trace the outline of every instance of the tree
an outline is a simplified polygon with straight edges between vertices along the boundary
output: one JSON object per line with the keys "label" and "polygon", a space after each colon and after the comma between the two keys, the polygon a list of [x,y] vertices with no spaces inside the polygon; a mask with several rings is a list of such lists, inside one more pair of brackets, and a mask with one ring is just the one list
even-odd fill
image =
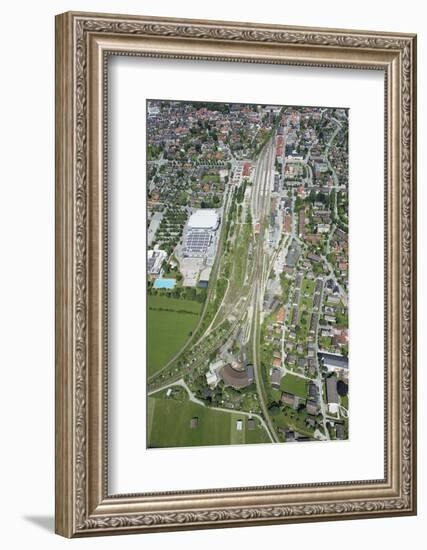
{"label": "tree", "polygon": [[331,211],[334,211],[335,205],[335,203],[336,193],[334,189],[330,191],[329,198],[329,207]]}
{"label": "tree", "polygon": [[269,405],[268,409],[271,416],[277,416],[280,412],[280,408],[278,403],[277,402],[273,402]]}
{"label": "tree", "polygon": [[313,204],[316,200],[316,192],[313,190],[311,190],[309,195],[308,197],[308,201]]}
{"label": "tree", "polygon": [[298,212],[304,207],[304,203],[303,199],[300,198],[302,197],[297,197],[295,201],[295,203],[294,208],[296,212]]}

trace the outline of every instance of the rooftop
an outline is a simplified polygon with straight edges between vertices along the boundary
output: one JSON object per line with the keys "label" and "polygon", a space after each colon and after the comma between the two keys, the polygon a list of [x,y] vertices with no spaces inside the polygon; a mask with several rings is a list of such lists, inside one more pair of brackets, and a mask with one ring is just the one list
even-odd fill
{"label": "rooftop", "polygon": [[337,380],[335,376],[326,379],[326,395],[328,403],[339,403],[339,399],[337,391]]}
{"label": "rooftop", "polygon": [[321,352],[322,353],[318,353],[318,357],[320,361],[322,361],[325,366],[340,368],[344,369],[348,369],[348,357],[344,357],[344,356]]}
{"label": "rooftop", "polygon": [[237,389],[245,387],[249,385],[253,382],[254,376],[253,365],[248,365],[240,370],[235,369],[229,364],[220,370],[220,375],[224,382],[226,386],[231,386]]}
{"label": "rooftop", "polygon": [[218,224],[218,215],[216,211],[212,209],[202,209],[198,210],[191,215],[188,221],[188,228],[193,229],[209,229],[213,230],[217,228]]}

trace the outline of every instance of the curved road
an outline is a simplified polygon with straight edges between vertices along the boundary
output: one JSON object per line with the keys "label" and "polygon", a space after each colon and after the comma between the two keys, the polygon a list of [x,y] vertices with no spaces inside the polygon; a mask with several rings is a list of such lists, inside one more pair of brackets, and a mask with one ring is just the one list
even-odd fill
{"label": "curved road", "polygon": [[263,427],[273,443],[274,441],[272,437],[262,416],[256,413],[250,413],[245,411],[239,410],[238,411],[217,407],[209,407],[201,400],[195,397],[193,393],[183,379],[179,379],[179,380],[175,382],[169,383],[159,388],[148,393],[148,397],[149,396],[164,390],[170,387],[177,386],[181,386],[188,392],[189,400],[197,404],[205,407],[211,410],[216,410],[216,411],[232,413],[247,416],[250,418],[257,418],[260,422]]}

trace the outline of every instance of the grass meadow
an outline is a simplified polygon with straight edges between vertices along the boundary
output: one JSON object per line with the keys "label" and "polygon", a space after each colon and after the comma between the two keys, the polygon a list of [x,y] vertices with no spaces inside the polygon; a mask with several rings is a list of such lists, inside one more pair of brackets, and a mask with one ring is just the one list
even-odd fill
{"label": "grass meadow", "polygon": [[[148,398],[148,448],[201,446],[206,445],[221,445],[255,443],[266,443],[270,441],[259,420],[255,419],[256,428],[250,432],[247,426],[247,416],[238,413],[214,410],[188,400],[184,401],[179,401],[175,399],[162,397],[158,398],[154,395]],[[197,428],[191,430],[190,421],[194,416],[199,419]],[[240,418],[243,422],[243,431],[237,431],[236,422]]]}
{"label": "grass meadow", "polygon": [[307,398],[307,388],[308,384],[307,380],[297,376],[288,373],[281,379],[280,390],[288,392],[303,398]]}
{"label": "grass meadow", "polygon": [[167,296],[149,296],[148,301],[148,374],[152,375],[165,365],[183,346],[196,326],[198,322],[202,308],[202,304],[196,301],[189,300],[168,298]]}

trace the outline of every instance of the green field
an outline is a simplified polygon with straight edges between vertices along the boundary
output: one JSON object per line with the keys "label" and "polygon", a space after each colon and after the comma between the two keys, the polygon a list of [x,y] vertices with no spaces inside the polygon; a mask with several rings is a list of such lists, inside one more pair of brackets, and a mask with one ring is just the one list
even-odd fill
{"label": "green field", "polygon": [[300,397],[307,398],[307,387],[308,383],[305,379],[295,376],[291,374],[286,374],[281,380],[280,389],[287,392],[291,393]]}
{"label": "green field", "polygon": [[344,408],[348,410],[349,405],[348,402],[348,395],[344,396],[341,396],[340,399],[340,403]]}
{"label": "green field", "polygon": [[196,326],[199,318],[202,307],[201,303],[191,300],[177,299],[169,298],[165,296],[149,296],[148,301],[148,367],[148,375],[153,374],[165,365],[181,348],[185,343]]}
{"label": "green field", "polygon": [[[174,399],[150,397],[148,401],[148,447],[152,448],[169,447],[181,447],[211,445],[220,445],[254,443],[266,443],[270,441],[268,436],[258,419],[255,419],[256,429],[250,432],[247,427],[247,416],[236,412],[230,413],[211,409],[190,401],[179,401]],[[193,417],[198,417],[198,426],[194,429],[190,429],[190,422]],[[243,420],[243,431],[238,431],[235,424],[238,419]]]}
{"label": "green field", "polygon": [[218,183],[220,182],[220,178],[219,174],[204,174],[202,180],[204,182],[208,182]]}

